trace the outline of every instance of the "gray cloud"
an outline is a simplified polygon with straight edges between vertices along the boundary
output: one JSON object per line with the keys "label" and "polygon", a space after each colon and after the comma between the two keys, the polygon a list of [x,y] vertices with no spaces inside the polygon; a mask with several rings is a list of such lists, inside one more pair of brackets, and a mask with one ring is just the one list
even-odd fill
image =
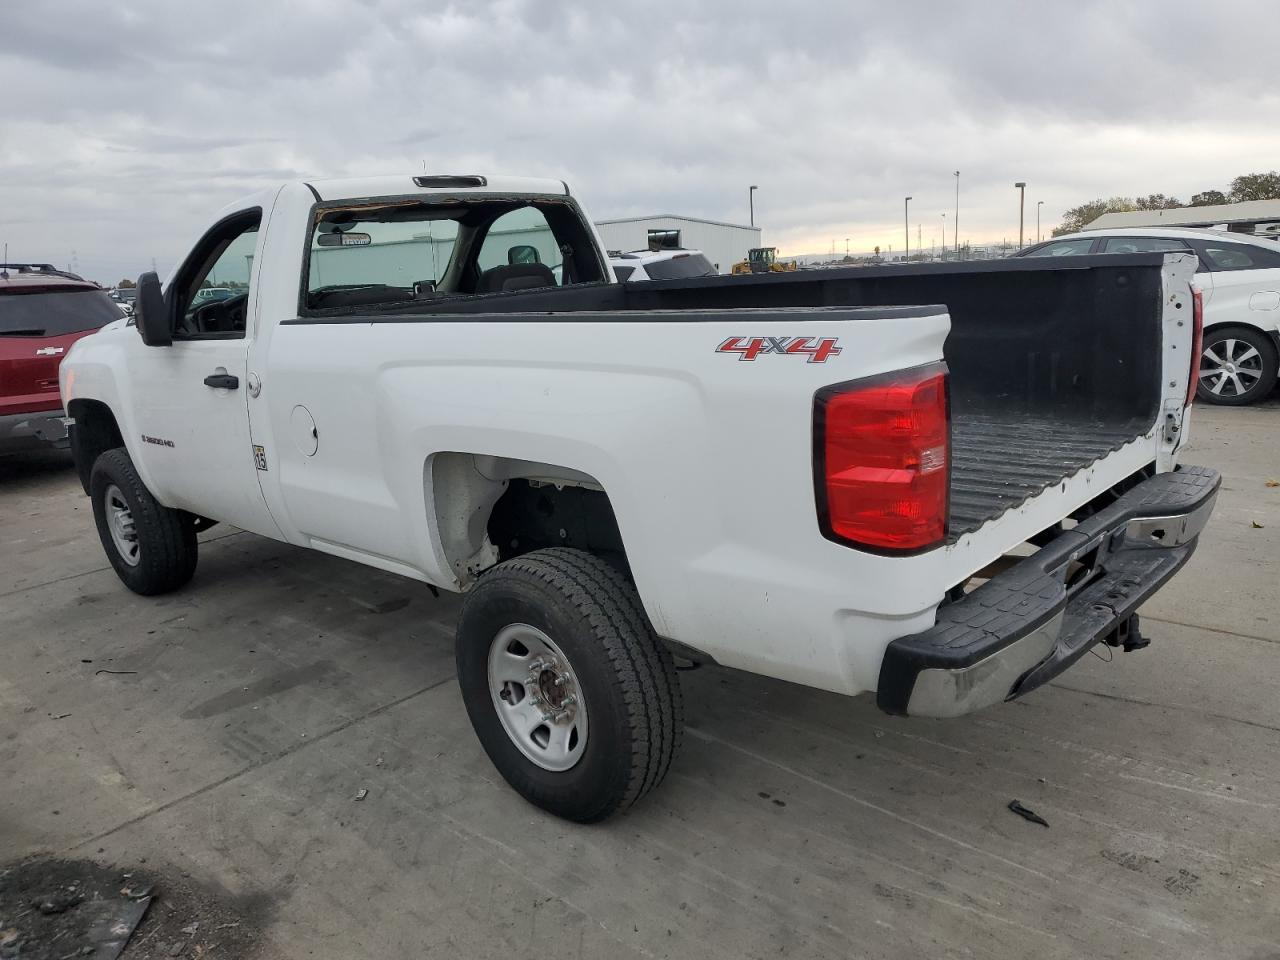
{"label": "gray cloud", "polygon": [[1048,223],[1066,207],[1098,195],[1159,191],[1187,196],[1239,173],[1276,167],[1280,135],[1267,127],[1278,106],[1270,64],[1280,25],[1269,0],[1206,3],[1078,2],[1053,6],[1015,2],[780,4],[754,0],[655,7],[508,0],[451,4],[396,0],[300,3],[236,0],[214,4],[48,0],[6,11],[0,39],[0,86],[7,106],[0,141],[0,235],[16,257],[67,262],[73,249],[86,273],[106,281],[172,262],[210,213],[239,194],[291,177],[430,170],[524,173],[567,178],[597,217],[668,211],[744,220],[746,184],[758,183],[757,210],[768,239],[792,252],[818,251],[850,236],[856,249],[901,241],[902,196],[909,194],[927,244],[953,209],[953,169],[962,170],[961,234],[977,241],[1017,235],[1015,180],[1028,180],[1028,209],[1043,199]]}

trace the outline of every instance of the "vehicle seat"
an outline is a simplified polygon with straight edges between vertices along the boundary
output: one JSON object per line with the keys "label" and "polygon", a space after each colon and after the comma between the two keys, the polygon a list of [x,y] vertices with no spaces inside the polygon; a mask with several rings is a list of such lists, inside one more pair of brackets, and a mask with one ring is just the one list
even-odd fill
{"label": "vehicle seat", "polygon": [[545,264],[537,263],[501,265],[484,271],[480,276],[476,289],[477,293],[508,292],[556,285],[554,274]]}

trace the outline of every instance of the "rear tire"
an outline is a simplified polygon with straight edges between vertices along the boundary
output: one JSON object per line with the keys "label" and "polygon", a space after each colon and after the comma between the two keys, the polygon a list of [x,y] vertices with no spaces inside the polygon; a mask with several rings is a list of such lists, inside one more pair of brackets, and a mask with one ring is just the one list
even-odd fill
{"label": "rear tire", "polygon": [[130,590],[142,595],[154,595],[169,592],[186,584],[194,574],[198,557],[195,525],[188,514],[162,506],[145,487],[124,448],[116,448],[100,455],[93,465],[90,477],[90,495],[99,536],[110,563],[122,581]]}
{"label": "rear tire", "polygon": [[532,803],[560,817],[583,823],[598,822],[633,805],[663,780],[682,739],[683,703],[671,655],[652,631],[632,582],[604,560],[579,550],[552,547],[502,562],[484,575],[464,600],[457,627],[456,659],[462,695],[476,734],[497,770],[515,790]]}
{"label": "rear tire", "polygon": [[1205,402],[1223,405],[1246,405],[1267,398],[1275,387],[1280,369],[1280,361],[1274,341],[1267,334],[1253,328],[1241,326],[1224,326],[1206,332],[1198,375],[1197,397]]}

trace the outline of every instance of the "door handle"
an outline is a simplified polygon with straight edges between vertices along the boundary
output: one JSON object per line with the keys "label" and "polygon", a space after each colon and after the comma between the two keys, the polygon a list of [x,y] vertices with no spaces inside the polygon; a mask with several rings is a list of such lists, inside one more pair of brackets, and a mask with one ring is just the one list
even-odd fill
{"label": "door handle", "polygon": [[231,390],[238,389],[239,384],[239,380],[237,376],[228,374],[213,374],[204,378],[204,384],[208,387],[226,389]]}

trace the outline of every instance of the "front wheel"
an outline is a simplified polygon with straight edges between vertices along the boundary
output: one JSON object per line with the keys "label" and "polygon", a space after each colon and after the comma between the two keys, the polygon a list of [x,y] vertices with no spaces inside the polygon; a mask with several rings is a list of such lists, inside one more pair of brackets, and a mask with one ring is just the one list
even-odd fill
{"label": "front wheel", "polygon": [[1206,332],[1199,371],[1198,397],[1210,403],[1226,405],[1245,405],[1264,399],[1276,385],[1280,362],[1274,342],[1264,332],[1248,327],[1222,327]]}
{"label": "front wheel", "polygon": [[187,514],[165,507],[157,501],[143,483],[124,448],[119,448],[102,453],[93,465],[90,478],[90,492],[96,524],[103,547],[112,566],[123,583],[136,594],[153,595],[172,591],[187,583],[194,573],[198,557],[195,525]]}
{"label": "front wheel", "polygon": [[461,692],[476,735],[500,774],[527,800],[558,816],[580,822],[596,822],[628,808],[662,781],[679,746],[683,723],[681,694],[671,655],[653,633],[632,583],[609,563],[583,551],[553,547],[501,563],[483,576],[465,600],[458,621],[456,655]]}

